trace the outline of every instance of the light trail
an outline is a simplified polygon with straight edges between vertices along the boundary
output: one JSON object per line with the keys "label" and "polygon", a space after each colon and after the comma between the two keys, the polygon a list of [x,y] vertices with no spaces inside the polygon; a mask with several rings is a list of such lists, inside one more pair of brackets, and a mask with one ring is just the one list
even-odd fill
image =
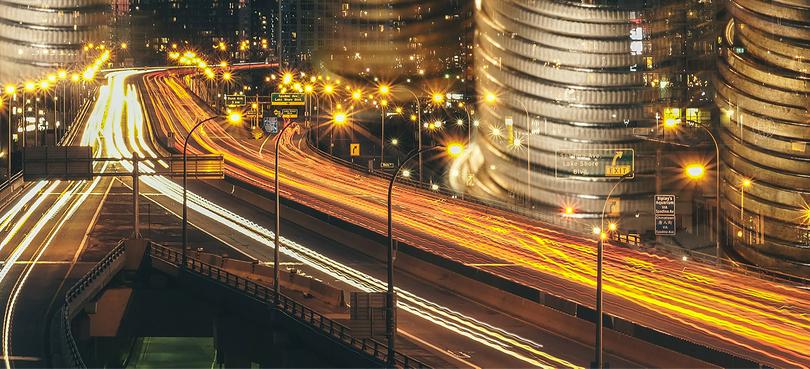
{"label": "light trail", "polygon": [[[605,249],[605,309],[607,313],[688,341],[776,367],[785,366],[810,368],[810,293],[800,288],[719,269],[703,264],[607,245]],[[479,265],[476,269],[592,307],[595,281],[595,240],[575,235],[511,213],[442,196],[406,186],[397,188],[397,204],[402,210],[394,214],[396,239],[452,261],[468,265]],[[386,231],[386,180],[362,175],[307,150],[295,131],[281,137],[285,164],[281,195],[324,213],[384,235]],[[256,143],[230,138],[222,127],[208,126],[206,131],[193,136],[202,151],[222,154],[226,161],[226,173],[233,178],[272,191],[272,160],[259,156]],[[180,138],[179,129],[188,129],[197,117],[211,114],[206,108],[197,104],[177,79],[157,74],[146,80],[146,88],[156,110],[156,129],[168,130]],[[494,264],[511,264],[515,267],[485,267]]]}
{"label": "light trail", "polygon": [[[35,223],[10,255],[0,270],[0,285],[5,280],[11,270],[34,241],[47,227],[65,207],[68,203],[72,201],[70,206],[55,226],[50,228],[48,236],[35,253],[29,263],[23,266],[23,270],[11,290],[9,296],[3,316],[2,331],[2,355],[3,363],[6,369],[12,368],[11,333],[16,305],[27,281],[37,264],[66,222],[70,220],[76,212],[84,203],[100,182],[101,176],[91,181],[79,181],[67,182],[67,187],[59,195],[57,199]],[[11,240],[28,221],[34,213],[55,190],[63,182],[57,181],[39,181],[22,196],[13,207],[0,217],[1,229],[24,207],[35,197],[39,195],[17,222],[0,244],[0,251]],[[107,107],[114,104],[107,89],[101,88],[99,98],[89,119],[101,121]],[[96,130],[86,129],[80,140],[81,145],[86,145],[99,142],[100,138]],[[76,131],[72,131],[68,141],[75,139]],[[103,163],[100,171],[105,171],[109,163]],[[95,157],[100,156],[101,152],[96,150]],[[46,190],[41,191],[45,186],[49,186]]]}
{"label": "light trail", "polygon": [[[399,307],[403,310],[448,330],[534,366],[545,368],[582,368],[570,362],[543,351],[542,345],[430,301],[397,287]],[[280,252],[353,287],[366,292],[381,291],[385,289],[385,282],[330,258],[291,240],[281,237],[283,246]],[[265,246],[272,249],[274,236],[272,231],[190,191],[188,195],[189,209]],[[148,134],[142,118],[136,116],[125,124],[118,118],[114,118],[113,127],[105,127],[113,135],[105,137],[105,151],[121,157],[130,157],[134,151],[145,157],[156,158],[155,153],[145,145],[145,140],[134,137]],[[182,204],[182,187],[164,176],[143,176],[141,180],[146,184],[178,204]],[[132,105],[138,99],[133,90],[129,90],[127,101]],[[140,169],[144,173],[153,173],[154,169],[144,163]],[[130,162],[121,163],[128,171],[133,168]],[[127,111],[135,110],[134,106],[128,105]],[[202,228],[205,233],[214,235]],[[229,245],[236,250],[238,246]]]}

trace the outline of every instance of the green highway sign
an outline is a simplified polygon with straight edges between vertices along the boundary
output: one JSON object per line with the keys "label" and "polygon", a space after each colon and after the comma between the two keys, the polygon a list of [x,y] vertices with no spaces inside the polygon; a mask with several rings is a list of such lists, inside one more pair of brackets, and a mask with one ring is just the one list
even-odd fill
{"label": "green highway sign", "polygon": [[242,95],[225,95],[225,105],[229,107],[233,107],[244,106],[247,104],[246,100],[246,96]]}
{"label": "green highway sign", "polygon": [[305,94],[299,93],[271,93],[271,104],[274,106],[305,106]]}
{"label": "green highway sign", "polygon": [[575,150],[557,151],[555,158],[555,176],[559,178],[565,178],[577,176],[594,177],[621,178],[621,177],[634,178],[634,149],[627,149],[581,149]]}

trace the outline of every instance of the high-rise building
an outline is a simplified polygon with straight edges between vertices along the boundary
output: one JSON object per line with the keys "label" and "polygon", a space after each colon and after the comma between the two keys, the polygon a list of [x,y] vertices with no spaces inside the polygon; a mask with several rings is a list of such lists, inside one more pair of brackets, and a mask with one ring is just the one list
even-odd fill
{"label": "high-rise building", "polygon": [[732,18],[724,32],[728,46],[723,49],[719,69],[716,102],[722,111],[720,139],[724,145],[723,195],[727,241],[739,255],[759,265],[776,268],[786,272],[810,275],[810,145],[810,61],[810,9],[798,7],[787,1],[731,0],[728,7]]}
{"label": "high-rise building", "polygon": [[128,17],[122,17],[120,34],[129,36],[130,53],[139,64],[159,63],[165,61],[165,51],[174,46],[195,48],[235,60],[249,60],[264,59],[275,52],[275,40],[273,31],[275,24],[276,6],[274,1],[264,0],[131,0]]}
{"label": "high-rise building", "polygon": [[68,0],[62,1],[38,0],[10,0],[0,2],[0,80],[9,81],[16,81],[26,78],[35,77],[60,67],[67,67],[84,59],[83,46],[87,43],[103,41],[109,39],[108,16],[110,9],[110,0]]}
{"label": "high-rise building", "polygon": [[280,37],[281,45],[279,52],[282,64],[286,66],[304,70],[311,69],[317,66],[316,56],[325,49],[326,45],[332,41],[336,31],[336,18],[339,8],[339,2],[322,0],[279,0],[281,4],[279,9],[281,29]]}
{"label": "high-rise building", "polygon": [[[685,110],[700,111],[710,104],[710,76],[692,66],[707,62],[712,66],[713,32],[694,25],[703,23],[696,18],[705,16],[712,25],[714,12],[710,2],[644,1],[607,2],[598,4],[547,0],[525,1],[483,0],[477,3],[475,63],[478,95],[484,100],[478,106],[480,127],[468,156],[452,170],[454,187],[489,198],[509,202],[516,201],[527,206],[556,214],[566,208],[576,212],[576,217],[597,219],[603,211],[612,219],[621,218],[624,230],[642,233],[652,229],[651,211],[653,195],[662,187],[660,170],[667,162],[657,143],[640,137],[641,133],[652,131],[666,119],[685,120]],[[605,163],[615,163],[618,153],[634,156],[634,177],[619,181],[620,172],[609,173]]]}
{"label": "high-rise building", "polygon": [[469,14],[468,1],[460,0],[434,0],[416,1],[394,0],[386,1],[342,0],[336,10],[335,33],[323,52],[319,52],[319,60],[328,71],[352,79],[366,79],[374,77],[392,81],[421,76],[425,79],[439,78],[452,69],[465,65],[469,47],[463,43],[468,39],[464,26],[470,24],[464,16]]}

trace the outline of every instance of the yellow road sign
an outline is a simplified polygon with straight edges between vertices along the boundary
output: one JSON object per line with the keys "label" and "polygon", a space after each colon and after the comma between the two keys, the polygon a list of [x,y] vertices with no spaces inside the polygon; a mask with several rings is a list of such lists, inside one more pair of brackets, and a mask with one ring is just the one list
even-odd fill
{"label": "yellow road sign", "polygon": [[355,157],[361,156],[360,155],[360,144],[358,143],[354,143],[350,144],[350,156]]}

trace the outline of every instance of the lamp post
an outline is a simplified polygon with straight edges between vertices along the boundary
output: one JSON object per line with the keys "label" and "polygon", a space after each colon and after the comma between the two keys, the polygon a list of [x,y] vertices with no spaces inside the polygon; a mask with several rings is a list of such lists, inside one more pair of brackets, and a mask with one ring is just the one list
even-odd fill
{"label": "lamp post", "polygon": [[[716,179],[715,187],[716,195],[715,229],[715,241],[717,262],[719,263],[722,256],[721,241],[721,236],[720,213],[722,208],[721,205],[721,166],[719,145],[717,140],[711,130],[699,122],[689,120],[687,121],[702,129],[711,139],[715,147]],[[677,124],[665,125],[666,128],[674,128]],[[688,174],[689,173],[686,174],[693,178],[699,178]]]}
{"label": "lamp post", "polygon": [[279,154],[281,138],[287,128],[292,126],[287,119],[287,121],[279,132],[276,137],[274,159],[274,183],[275,205],[275,218],[274,241],[274,276],[273,280],[274,304],[279,305],[280,286],[279,282],[280,276],[280,264],[279,260],[280,254],[280,206],[279,179],[280,175],[279,170]]}
{"label": "lamp post", "polygon": [[378,93],[380,98],[379,104],[381,112],[381,133],[380,142],[381,146],[380,164],[381,168],[384,161],[385,134],[384,126],[385,120],[385,111],[388,103],[385,97],[388,96],[391,90],[391,87],[385,84],[380,84],[378,87]]}
{"label": "lamp post", "polygon": [[389,181],[387,203],[387,234],[388,238],[387,261],[387,284],[386,307],[386,316],[387,356],[387,363],[389,368],[394,368],[395,360],[395,337],[396,333],[394,316],[396,309],[395,303],[394,276],[394,250],[393,227],[393,213],[392,200],[393,186],[403,167],[411,160],[427,151],[446,149],[448,154],[452,157],[456,157],[460,155],[463,150],[463,146],[456,144],[451,144],[447,146],[432,146],[417,150],[409,155],[397,168],[391,177]]}
{"label": "lamp post", "polygon": [[[526,193],[529,204],[531,204],[533,196],[532,195],[531,154],[531,119],[527,107],[523,101],[519,100],[515,100],[520,104],[526,116],[526,125],[527,135],[526,139],[527,143],[527,191]],[[484,101],[492,107],[498,101],[498,97],[493,93],[489,92],[485,94]]]}
{"label": "lamp post", "polygon": [[[185,268],[187,256],[186,253],[188,237],[187,234],[187,226],[188,222],[187,213],[187,153],[188,141],[195,130],[207,122],[222,117],[218,115],[215,115],[196,123],[194,127],[188,132],[184,139],[183,150],[183,171],[182,184],[183,190],[182,213],[182,248],[181,252],[182,258],[181,268]],[[237,113],[232,113],[227,117],[230,122],[235,124],[241,122],[242,116]]]}
{"label": "lamp post", "polygon": [[[417,115],[417,122],[416,120],[417,128],[417,150],[422,150],[422,132],[421,109],[420,97],[410,89],[406,87],[401,86],[399,87],[410,93],[413,97],[416,103]],[[418,155],[419,181],[421,184],[423,181],[423,159],[421,151]]]}
{"label": "lamp post", "polygon": [[7,156],[7,178],[10,179],[12,174],[12,148],[13,122],[13,113],[12,100],[15,94],[16,90],[16,86],[9,84],[4,87],[4,94],[8,97],[7,101],[8,101],[6,109],[8,109],[8,114],[7,112],[8,119]]}
{"label": "lamp post", "polygon": [[[631,171],[622,176],[614,185],[609,192],[605,200],[601,214],[599,228],[594,228],[594,233],[598,235],[597,252],[596,315],[595,348],[595,360],[594,364],[597,369],[604,369],[603,344],[603,293],[602,289],[603,279],[603,241],[607,235],[604,231],[604,217],[606,208],[612,194],[621,182],[633,175],[635,173]],[[609,231],[615,231],[615,224],[611,223]],[[568,214],[568,209],[565,210]]]}

